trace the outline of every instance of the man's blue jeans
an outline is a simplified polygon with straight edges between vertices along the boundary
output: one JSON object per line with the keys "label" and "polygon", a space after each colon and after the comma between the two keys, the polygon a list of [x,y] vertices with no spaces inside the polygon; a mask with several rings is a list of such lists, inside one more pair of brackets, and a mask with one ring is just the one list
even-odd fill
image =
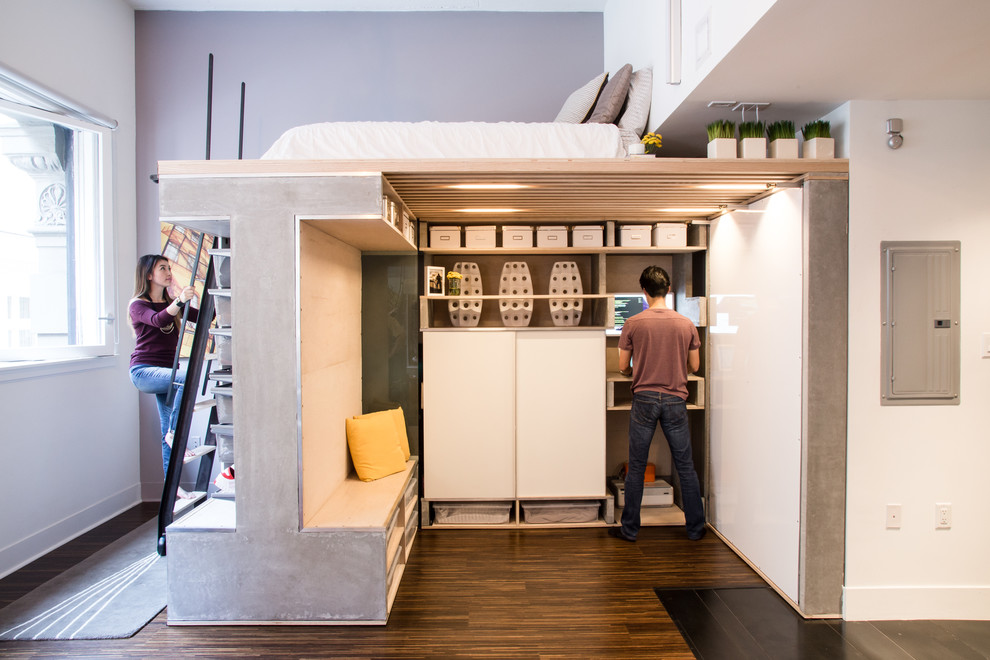
{"label": "man's blue jeans", "polygon": [[689,538],[699,538],[705,530],[705,521],[699,481],[693,462],[689,423],[685,400],[673,395],[655,392],[642,392],[634,394],[629,421],[629,463],[625,481],[624,504],[621,518],[623,534],[630,539],[636,539],[641,523],[641,508],[644,486],[644,478],[651,442],[658,422],[668,443],[680,484],[682,503],[686,521],[686,530]]}
{"label": "man's blue jeans", "polygon": [[[159,413],[162,438],[162,456],[164,473],[167,473],[171,450],[165,439],[165,435],[175,427],[183,390],[181,385],[177,388],[171,407],[166,405],[168,391],[172,374],[171,368],[141,365],[137,365],[130,368],[130,378],[135,387],[141,392],[155,394]],[[180,368],[176,371],[175,378],[177,383],[184,383],[185,377],[185,370]]]}

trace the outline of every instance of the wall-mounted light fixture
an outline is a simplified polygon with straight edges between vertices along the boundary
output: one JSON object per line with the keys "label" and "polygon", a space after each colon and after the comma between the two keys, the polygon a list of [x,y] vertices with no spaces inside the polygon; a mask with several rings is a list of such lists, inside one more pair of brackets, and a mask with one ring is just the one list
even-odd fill
{"label": "wall-mounted light fixture", "polygon": [[903,123],[900,118],[892,118],[887,120],[886,125],[887,135],[888,137],[887,144],[890,149],[897,149],[901,147],[903,143],[903,138],[901,134]]}

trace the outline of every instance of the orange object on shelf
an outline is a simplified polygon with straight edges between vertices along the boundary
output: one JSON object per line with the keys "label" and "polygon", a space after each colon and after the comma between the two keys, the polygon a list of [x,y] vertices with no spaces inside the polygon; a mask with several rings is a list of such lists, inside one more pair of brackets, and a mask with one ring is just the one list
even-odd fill
{"label": "orange object on shelf", "polygon": [[[651,463],[647,463],[644,475],[644,483],[653,483],[656,479],[656,471],[655,464]],[[628,471],[628,462],[623,462],[620,472],[620,477],[624,477]]]}

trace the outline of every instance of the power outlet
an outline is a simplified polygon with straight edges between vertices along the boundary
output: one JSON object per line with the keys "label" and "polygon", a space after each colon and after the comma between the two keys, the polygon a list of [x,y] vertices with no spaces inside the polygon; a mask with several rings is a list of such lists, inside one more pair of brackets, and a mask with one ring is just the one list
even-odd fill
{"label": "power outlet", "polygon": [[888,504],[886,510],[886,529],[901,529],[901,521],[902,513],[900,504]]}
{"label": "power outlet", "polygon": [[946,529],[951,528],[952,520],[951,503],[936,503],[936,529]]}

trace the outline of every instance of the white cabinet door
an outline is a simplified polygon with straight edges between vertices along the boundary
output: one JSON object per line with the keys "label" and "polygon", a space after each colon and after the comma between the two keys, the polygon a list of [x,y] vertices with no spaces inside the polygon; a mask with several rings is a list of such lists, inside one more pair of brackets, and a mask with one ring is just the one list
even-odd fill
{"label": "white cabinet door", "polygon": [[605,338],[602,330],[576,331],[517,332],[516,355],[516,497],[554,497],[605,496]]}
{"label": "white cabinet door", "polygon": [[514,495],[514,410],[515,332],[486,331],[461,331],[423,332],[424,495],[428,499],[512,499]]}

